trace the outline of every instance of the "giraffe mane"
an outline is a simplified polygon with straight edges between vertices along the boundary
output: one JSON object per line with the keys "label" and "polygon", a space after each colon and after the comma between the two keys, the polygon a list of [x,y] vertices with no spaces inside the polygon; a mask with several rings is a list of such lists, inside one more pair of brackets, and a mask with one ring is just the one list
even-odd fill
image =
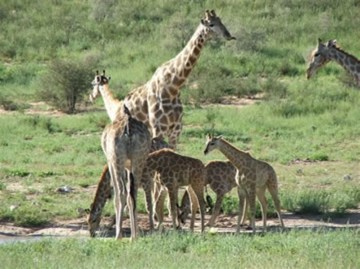
{"label": "giraffe mane", "polygon": [[339,46],[337,44],[333,44],[332,46],[331,44],[331,47],[342,53],[351,58],[357,61],[358,62],[360,62],[360,60],[355,56],[345,51]]}

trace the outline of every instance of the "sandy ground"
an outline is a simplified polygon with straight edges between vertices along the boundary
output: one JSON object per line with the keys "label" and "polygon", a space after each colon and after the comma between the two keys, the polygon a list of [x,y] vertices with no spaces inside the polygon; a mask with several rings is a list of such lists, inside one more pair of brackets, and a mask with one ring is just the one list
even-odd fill
{"label": "sandy ground", "polygon": [[[89,237],[86,220],[86,216],[81,218],[65,221],[60,221],[44,227],[19,227],[15,226],[11,223],[0,223],[0,243],[5,242],[30,239],[33,238],[67,237]],[[298,229],[305,229],[312,230],[327,229],[332,230],[345,228],[356,229],[360,229],[360,209],[350,211],[345,216],[328,219],[323,219],[319,216],[313,215],[300,215],[288,213],[283,213],[284,223],[286,227],[285,230]],[[215,233],[235,233],[236,229],[237,219],[236,215],[220,215],[217,221],[216,226],[212,228],[206,227],[206,231],[210,231]],[[110,218],[103,218],[97,236],[102,237],[114,237],[114,227],[109,229]],[[141,234],[146,235],[149,231],[148,215],[143,214],[139,214],[139,225]],[[273,232],[280,231],[278,219],[268,219],[268,230]],[[129,226],[129,220],[126,219],[124,225],[124,237],[129,236],[130,231]],[[170,218],[166,218],[164,224],[165,230],[172,230]],[[256,224],[257,228],[257,232],[262,232],[262,224],[261,220],[257,220]],[[199,226],[200,220],[198,214],[195,224],[195,232],[199,232]],[[241,227],[241,233],[247,233],[251,232],[245,227]],[[189,222],[181,229],[189,230]],[[210,215],[206,215],[206,220],[210,219]]]}

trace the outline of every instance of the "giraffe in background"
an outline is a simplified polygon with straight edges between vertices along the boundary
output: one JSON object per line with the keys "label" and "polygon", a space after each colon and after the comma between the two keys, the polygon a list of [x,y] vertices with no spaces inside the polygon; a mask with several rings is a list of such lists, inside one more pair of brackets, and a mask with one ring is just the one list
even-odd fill
{"label": "giraffe in background", "polygon": [[344,51],[337,45],[336,40],[330,40],[324,44],[319,38],[317,47],[313,50],[308,68],[307,69],[307,78],[310,79],[316,72],[320,68],[332,60],[333,60],[342,66],[353,78],[357,86],[360,87],[360,60],[354,56]]}
{"label": "giraffe in background", "polygon": [[184,83],[194,67],[207,40],[214,36],[221,36],[228,40],[235,39],[229,32],[223,24],[221,20],[216,14],[214,10],[210,11],[206,10],[204,18],[201,19],[200,23],[195,32],[181,52],[172,59],[166,62],[157,68],[151,79],[144,85],[133,90],[125,97],[124,101],[134,118],[145,123],[150,129],[153,137],[167,137],[171,148],[176,149],[176,145],[182,129],[182,124],[183,108],[180,99],[180,88]]}
{"label": "giraffe in background", "polygon": [[[221,137],[216,137],[208,136],[204,153],[207,154],[213,150],[217,149],[224,154],[237,169],[236,178],[239,200],[239,210],[237,228],[237,232],[239,232],[241,219],[247,208],[247,203],[249,203],[251,215],[250,220],[250,225],[254,233],[255,231],[255,197],[257,193],[261,205],[264,228],[266,225],[266,218],[265,214],[267,211],[266,199],[264,194],[267,187],[274,201],[275,209],[276,209],[281,226],[284,227],[283,221],[281,215],[280,201],[278,197],[278,186],[276,178],[276,174],[272,166],[265,162],[255,159],[251,155],[236,148]],[[257,183],[258,181],[260,186],[257,191]]]}
{"label": "giraffe in background", "polygon": [[[101,144],[107,160],[112,183],[114,190],[114,202],[116,221],[116,239],[122,239],[121,228],[122,228],[123,212],[126,200],[129,209],[131,228],[131,239],[137,238],[137,225],[136,202],[138,186],[142,177],[143,168],[145,164],[147,156],[150,150],[151,138],[150,134],[145,124],[131,117],[125,105],[120,105],[123,109],[117,109],[115,120],[110,124],[105,127],[101,139]],[[109,81],[104,72],[101,77],[97,71],[94,81],[92,83],[94,88],[93,92],[96,91],[100,92],[103,98],[111,93],[108,82]],[[129,173],[125,169],[130,166]]]}

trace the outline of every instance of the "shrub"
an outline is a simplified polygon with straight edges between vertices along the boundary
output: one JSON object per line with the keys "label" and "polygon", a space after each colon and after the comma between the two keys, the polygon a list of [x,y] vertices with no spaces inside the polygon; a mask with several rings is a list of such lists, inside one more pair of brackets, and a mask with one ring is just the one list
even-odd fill
{"label": "shrub", "polygon": [[49,65],[47,73],[40,78],[41,86],[38,93],[40,98],[45,101],[48,102],[61,111],[72,114],[76,112],[76,104],[81,101],[86,91],[88,91],[94,68],[93,68],[92,64],[85,61],[79,62],[71,60],[55,60]]}

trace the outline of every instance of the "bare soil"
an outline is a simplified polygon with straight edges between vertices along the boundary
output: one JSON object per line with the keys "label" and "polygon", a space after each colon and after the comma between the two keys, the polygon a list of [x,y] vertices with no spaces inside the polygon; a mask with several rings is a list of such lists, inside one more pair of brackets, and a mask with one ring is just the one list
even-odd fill
{"label": "bare soil", "polygon": [[[86,220],[86,216],[80,218],[66,221],[57,221],[52,224],[41,227],[20,227],[16,226],[12,223],[0,223],[0,242],[4,241],[40,237],[89,237]],[[352,229],[360,229],[360,209],[355,210],[351,210],[346,214],[340,217],[335,217],[324,219],[318,215],[301,215],[284,212],[283,217],[285,226],[285,230],[298,229],[304,229],[313,230],[326,229],[331,230],[347,228]],[[236,232],[237,216],[233,215],[220,215],[217,221],[216,226],[212,228],[206,227],[206,231],[217,233],[226,233],[231,234]],[[108,227],[112,219],[108,217],[103,217],[98,234],[101,237],[110,237],[114,236],[114,227]],[[148,216],[145,214],[138,214],[140,231],[144,234],[149,233],[149,227]],[[268,219],[268,231],[280,231],[278,218]],[[129,236],[130,232],[129,220],[126,219],[124,225],[124,237]],[[166,216],[164,224],[165,231],[171,229],[171,219]],[[257,219],[256,224],[258,233],[262,231],[262,221]],[[200,219],[198,215],[195,224],[195,231],[199,233],[199,227]],[[241,228],[241,233],[250,233],[247,226]],[[189,222],[181,229],[189,230]],[[210,219],[210,215],[206,215],[206,220]]]}

